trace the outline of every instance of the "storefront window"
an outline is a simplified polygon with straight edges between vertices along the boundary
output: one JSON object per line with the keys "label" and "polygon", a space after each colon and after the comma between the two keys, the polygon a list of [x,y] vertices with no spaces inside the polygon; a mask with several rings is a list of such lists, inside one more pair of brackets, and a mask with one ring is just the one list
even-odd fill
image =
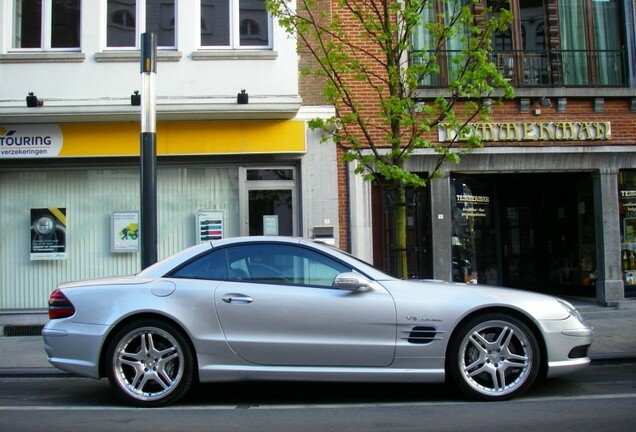
{"label": "storefront window", "polygon": [[624,170],[620,172],[619,179],[620,220],[621,242],[621,261],[624,281],[626,285],[634,287],[636,284],[636,170]]}
{"label": "storefront window", "polygon": [[453,263],[453,280],[458,282],[490,284],[498,284],[494,216],[494,198],[488,181],[484,181],[475,176],[470,177],[458,177],[453,179],[451,202],[453,230],[452,239]]}
{"label": "storefront window", "polygon": [[[40,169],[0,172],[0,182],[4,196],[0,204],[0,257],[0,304],[2,308],[46,307],[47,297],[59,282],[138,273],[140,262],[136,248],[128,248],[139,235],[143,237],[143,227],[137,233],[140,200],[139,169],[122,167],[111,169]],[[214,214],[219,221],[215,223],[224,238],[240,235],[238,167],[175,167],[161,166],[157,176],[158,254],[160,259],[198,243],[201,230],[195,219],[198,214]],[[64,255],[58,250],[50,248],[64,246]]]}
{"label": "storefront window", "polygon": [[460,282],[503,285],[509,287],[562,294],[584,296],[595,296],[596,264],[594,204],[591,177],[588,173],[548,174],[503,174],[481,175],[454,174],[451,198],[453,228],[452,235],[453,265],[453,280]]}

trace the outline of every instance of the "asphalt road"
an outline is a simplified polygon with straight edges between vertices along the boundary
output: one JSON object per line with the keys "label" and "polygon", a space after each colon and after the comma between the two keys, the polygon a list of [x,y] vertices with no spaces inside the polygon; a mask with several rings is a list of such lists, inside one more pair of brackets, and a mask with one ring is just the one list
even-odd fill
{"label": "asphalt road", "polygon": [[636,426],[636,363],[619,363],[596,364],[578,373],[540,383],[524,396],[508,402],[486,403],[467,401],[444,385],[423,385],[280,383],[265,382],[261,383],[208,384],[199,386],[186,400],[175,406],[151,409],[132,408],[121,402],[105,380],[98,381],[71,377],[20,377],[0,379],[0,428],[3,432],[32,431],[87,431],[94,432],[119,430],[154,431],[256,431],[260,432],[313,431],[447,431],[464,430],[565,431],[634,431]]}

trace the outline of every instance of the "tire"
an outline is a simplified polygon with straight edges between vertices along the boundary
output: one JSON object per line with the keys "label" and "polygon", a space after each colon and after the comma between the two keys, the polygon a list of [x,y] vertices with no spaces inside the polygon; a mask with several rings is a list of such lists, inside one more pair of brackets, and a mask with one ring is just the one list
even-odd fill
{"label": "tire", "polygon": [[147,407],[164,406],[178,401],[188,392],[193,382],[195,364],[192,350],[188,341],[178,329],[171,325],[156,319],[144,319],[129,323],[117,331],[108,347],[106,357],[106,372],[111,385],[128,401],[138,406]]}
{"label": "tire", "polygon": [[521,320],[506,314],[485,314],[471,319],[460,327],[449,346],[446,368],[450,378],[459,389],[470,398],[489,401],[506,400],[518,396],[527,390],[534,382],[540,369],[541,355],[538,343],[534,334]]}

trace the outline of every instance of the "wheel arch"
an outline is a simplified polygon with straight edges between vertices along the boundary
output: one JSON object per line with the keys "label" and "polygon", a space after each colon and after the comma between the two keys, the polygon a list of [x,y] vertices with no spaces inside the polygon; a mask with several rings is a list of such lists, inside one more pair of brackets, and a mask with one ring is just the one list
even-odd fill
{"label": "wheel arch", "polygon": [[189,334],[181,324],[175,320],[167,316],[158,313],[146,312],[129,316],[119,322],[110,330],[101,347],[99,358],[99,374],[100,378],[106,377],[106,354],[110,345],[118,330],[134,321],[145,319],[156,319],[172,326],[181,333],[181,334],[187,342],[193,354],[194,368],[194,377],[195,381],[198,381],[198,362],[195,348]]}
{"label": "wheel arch", "polygon": [[545,377],[547,373],[547,349],[545,341],[538,325],[529,315],[517,309],[500,306],[492,306],[473,311],[462,318],[457,324],[448,338],[448,342],[446,346],[445,357],[445,367],[448,371],[448,363],[450,359],[449,351],[451,346],[451,342],[456,338],[459,331],[465,323],[481,315],[491,314],[495,313],[506,314],[518,319],[529,328],[536,340],[539,347],[540,365],[538,377]]}

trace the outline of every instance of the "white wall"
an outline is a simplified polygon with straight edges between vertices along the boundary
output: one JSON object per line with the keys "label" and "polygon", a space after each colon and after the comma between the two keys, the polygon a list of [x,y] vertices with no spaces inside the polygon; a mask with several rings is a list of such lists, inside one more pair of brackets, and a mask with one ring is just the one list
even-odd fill
{"label": "white wall", "polygon": [[[82,21],[81,52],[86,56],[82,62],[49,62],[15,63],[15,54],[25,53],[11,49],[12,39],[12,0],[0,0],[0,107],[6,107],[12,104],[23,108],[26,95],[32,91],[49,106],[71,100],[78,100],[87,105],[112,103],[113,99],[127,101],[134,90],[140,90],[140,67],[138,58],[122,61],[96,61],[96,55],[114,52],[106,49],[106,0],[82,1]],[[237,54],[236,59],[217,59],[210,55],[203,59],[193,60],[193,53],[202,53],[198,48],[199,33],[198,16],[198,0],[179,0],[177,4],[177,51],[182,56],[176,61],[160,61],[157,67],[157,98],[160,105],[165,98],[190,99],[229,97],[235,102],[236,94],[242,89],[246,89],[252,101],[262,97],[277,98],[298,95],[298,74],[296,42],[274,25],[272,50],[258,50],[255,54],[272,54],[263,59],[258,56],[245,56],[245,50],[215,50],[206,54],[224,53]]]}
{"label": "white wall", "polygon": [[[303,158],[301,167],[302,175],[301,179],[303,218],[302,223],[303,227],[302,236],[310,239],[313,235],[313,227],[320,226],[328,226],[333,227],[336,246],[342,247],[346,245],[339,245],[338,198],[338,176],[337,167],[339,162],[337,156],[336,145],[333,141],[321,142],[321,131],[313,130],[306,130],[306,139],[307,153]],[[295,119],[308,120],[314,118],[322,118],[327,119],[334,116],[335,112],[333,107],[312,106],[314,107],[302,107]]]}

